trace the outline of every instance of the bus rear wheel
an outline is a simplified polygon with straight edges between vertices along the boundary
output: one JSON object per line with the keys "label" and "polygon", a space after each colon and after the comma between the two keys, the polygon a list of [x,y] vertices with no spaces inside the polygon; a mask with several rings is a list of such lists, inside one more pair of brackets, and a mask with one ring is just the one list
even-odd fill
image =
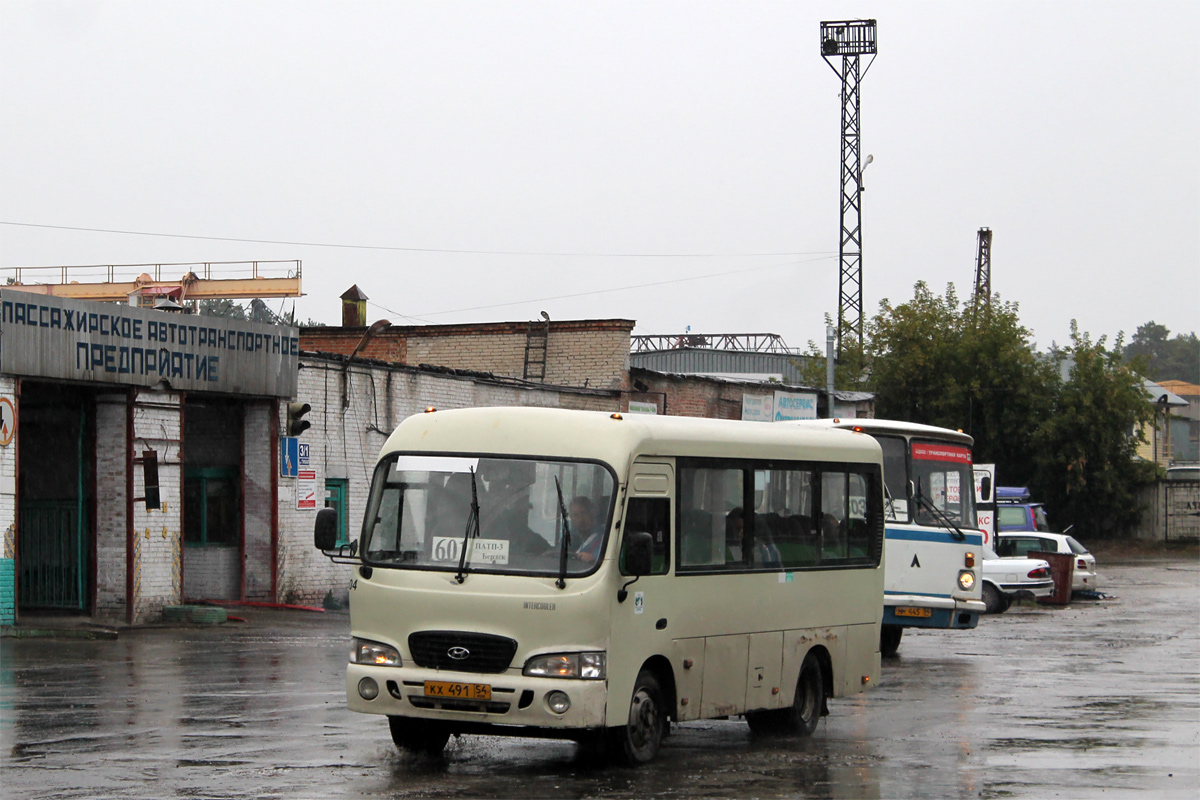
{"label": "bus rear wheel", "polygon": [[809,736],[816,730],[824,705],[824,685],[820,660],[811,652],[803,662],[798,679],[793,705],[784,709],[748,712],[745,716],[752,732],[756,734],[775,734]]}
{"label": "bus rear wheel", "polygon": [[401,750],[417,753],[424,753],[431,756],[439,756],[443,751],[451,734],[448,729],[437,723],[419,719],[397,716],[388,716],[390,732],[394,743]]}
{"label": "bus rear wheel", "polygon": [[626,764],[633,766],[647,763],[655,757],[666,734],[668,715],[659,681],[652,671],[643,668],[636,679],[631,699],[627,725],[613,728],[610,733],[611,751]]}
{"label": "bus rear wheel", "polygon": [[880,647],[880,652],[883,657],[891,657],[896,655],[903,633],[904,628],[898,625],[885,624],[881,626]]}

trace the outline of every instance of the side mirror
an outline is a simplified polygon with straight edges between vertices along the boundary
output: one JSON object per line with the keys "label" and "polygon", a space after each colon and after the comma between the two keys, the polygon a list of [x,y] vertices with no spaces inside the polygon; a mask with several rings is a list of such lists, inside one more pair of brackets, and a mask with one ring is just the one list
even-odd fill
{"label": "side mirror", "polygon": [[637,576],[650,574],[652,570],[653,540],[649,532],[639,531],[631,531],[626,534],[625,544],[624,565],[626,574]]}
{"label": "side mirror", "polygon": [[992,497],[992,481],[990,476],[984,475],[980,481],[980,495],[983,502],[990,502]]}
{"label": "side mirror", "polygon": [[338,528],[338,517],[337,510],[332,508],[323,508],[318,511],[314,528],[314,544],[317,549],[324,551],[333,550],[337,548]]}

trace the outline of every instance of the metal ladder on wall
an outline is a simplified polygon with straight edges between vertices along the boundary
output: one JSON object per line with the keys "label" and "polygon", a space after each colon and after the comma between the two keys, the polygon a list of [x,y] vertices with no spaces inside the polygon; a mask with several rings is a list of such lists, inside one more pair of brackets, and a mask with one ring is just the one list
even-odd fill
{"label": "metal ladder on wall", "polygon": [[544,322],[529,322],[526,341],[523,379],[541,382],[545,381],[549,322],[547,318]]}

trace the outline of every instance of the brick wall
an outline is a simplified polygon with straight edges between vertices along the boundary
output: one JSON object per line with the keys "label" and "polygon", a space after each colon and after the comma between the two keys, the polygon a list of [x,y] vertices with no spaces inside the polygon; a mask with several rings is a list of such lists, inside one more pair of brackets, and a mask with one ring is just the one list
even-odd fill
{"label": "brick wall", "polygon": [[96,568],[96,616],[122,619],[126,617],[127,468],[129,459],[127,436],[127,393],[113,393],[97,394],[96,401]]}
{"label": "brick wall", "polygon": [[[154,449],[157,453],[160,503],[160,509],[146,509],[143,502],[133,504],[134,549],[134,624],[151,621],[161,614],[163,606],[182,602],[182,451],[182,397],[177,393],[136,390],[134,394],[133,421],[134,427],[133,456],[138,458],[143,450]],[[141,468],[134,468],[134,497],[144,497],[144,482]]]}
{"label": "brick wall", "polygon": [[[529,327],[527,321],[481,324],[434,326],[394,326],[375,336],[360,353],[361,357],[416,366],[421,364],[492,373],[499,376],[523,378]],[[629,357],[630,336],[634,323],[628,320],[551,321],[546,346],[546,371],[544,383],[606,389],[625,388]],[[301,328],[301,350],[349,355],[360,341],[366,328],[325,328]],[[540,330],[543,323],[537,322],[535,326]]]}
{"label": "brick wall", "polygon": [[736,383],[698,376],[666,374],[635,368],[631,373],[632,380],[648,388],[643,392],[631,390],[629,396],[631,400],[658,404],[660,414],[664,412],[669,415],[741,420],[743,395],[770,397],[778,387],[767,384],[759,385],[744,383]]}
{"label": "brick wall", "polygon": [[273,600],[271,578],[272,520],[271,516],[272,482],[278,471],[273,444],[273,402],[250,402],[244,406],[243,436],[243,497],[245,565],[244,598],[248,600],[263,601]]}

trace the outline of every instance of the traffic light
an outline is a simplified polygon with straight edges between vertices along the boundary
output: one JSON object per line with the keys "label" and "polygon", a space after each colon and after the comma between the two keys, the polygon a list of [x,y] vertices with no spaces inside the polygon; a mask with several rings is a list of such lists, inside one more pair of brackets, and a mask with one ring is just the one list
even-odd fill
{"label": "traffic light", "polygon": [[311,427],[311,423],[303,418],[312,408],[308,403],[298,402],[292,402],[287,404],[287,436],[296,437]]}

